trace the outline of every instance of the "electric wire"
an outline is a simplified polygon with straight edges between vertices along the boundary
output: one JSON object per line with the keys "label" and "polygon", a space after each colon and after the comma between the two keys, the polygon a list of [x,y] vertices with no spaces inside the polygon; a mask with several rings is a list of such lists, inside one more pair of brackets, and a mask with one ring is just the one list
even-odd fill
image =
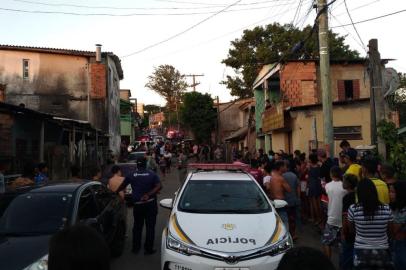
{"label": "electric wire", "polygon": [[[18,9],[12,8],[8,8],[0,7],[0,10],[11,12],[25,13],[40,14],[56,14],[78,16],[98,16],[121,17],[145,16],[182,16],[199,15],[216,14],[216,11],[193,12],[171,13],[142,13],[138,12],[134,13],[123,13],[119,14],[111,13],[85,13],[69,11],[57,11],[35,10]],[[238,9],[225,10],[224,13],[237,12],[248,11],[264,9],[279,6],[286,6],[291,4],[291,2],[287,3],[282,3],[277,5],[246,8]]]}
{"label": "electric wire", "polygon": [[378,16],[367,19],[362,20],[352,23],[341,25],[333,26],[330,28],[337,28],[354,25],[372,21],[380,19],[391,16],[396,15],[401,13],[406,12],[406,9],[401,9],[403,10],[400,10],[393,12]]}
{"label": "electric wire", "polygon": [[147,59],[147,61],[150,61],[155,59],[159,59],[180,53],[184,51],[198,47],[207,44],[225,37],[240,31],[259,24],[272,19],[280,18],[280,16],[286,14],[286,13],[290,8],[291,7],[287,7],[287,8],[283,10],[279,8],[279,10],[275,10],[276,13],[272,14],[272,16],[266,16],[266,17],[252,23],[239,28],[234,30],[220,35],[210,39],[179,50],[176,50],[166,54],[155,57],[151,59]]}
{"label": "electric wire", "polygon": [[[109,6],[83,5],[66,3],[53,3],[40,1],[20,0],[14,0],[12,1],[23,3],[31,4],[36,5],[56,7],[67,7],[93,9],[101,9],[124,10],[181,10],[194,9],[192,10],[201,9],[210,9],[224,7],[228,4],[212,4],[207,6],[193,7],[131,7]],[[235,6],[253,6],[258,5],[278,2],[285,1],[290,1],[288,0],[269,0],[265,1],[249,3],[244,3],[238,4]]]}
{"label": "electric wire", "polygon": [[237,1],[220,10],[214,14],[204,19],[180,32],[165,39],[145,47],[144,48],[126,55],[122,56],[122,58],[128,57],[145,51],[160,45],[178,37],[186,33],[202,24],[207,21],[218,15],[235,5],[242,1],[243,0],[237,0]]}
{"label": "electric wire", "polygon": [[367,46],[366,48],[365,44],[362,39],[358,31],[358,30],[355,25],[350,12],[348,8],[347,2],[348,1],[344,0],[345,9],[346,9],[348,16],[351,22],[352,26],[358,37],[360,41],[363,46],[363,49],[366,50]]}

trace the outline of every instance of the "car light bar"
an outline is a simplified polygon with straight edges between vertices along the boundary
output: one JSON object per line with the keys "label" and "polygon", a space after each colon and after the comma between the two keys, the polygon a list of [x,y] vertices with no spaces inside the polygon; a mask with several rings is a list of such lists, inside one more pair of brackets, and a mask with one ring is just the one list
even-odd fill
{"label": "car light bar", "polygon": [[220,163],[191,163],[187,165],[189,169],[200,170],[235,170],[233,171],[240,170],[245,171],[249,169],[250,168],[249,165],[245,164],[240,164]]}

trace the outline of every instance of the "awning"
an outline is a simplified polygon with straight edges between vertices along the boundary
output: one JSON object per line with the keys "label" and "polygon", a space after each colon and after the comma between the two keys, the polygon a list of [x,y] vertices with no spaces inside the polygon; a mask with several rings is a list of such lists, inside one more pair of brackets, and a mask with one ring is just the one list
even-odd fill
{"label": "awning", "polygon": [[404,128],[399,128],[398,131],[398,135],[402,135],[406,133],[406,127],[402,127]]}
{"label": "awning", "polygon": [[264,82],[266,80],[272,76],[280,70],[280,64],[270,64],[264,66],[259,73],[259,74],[254,82],[253,87],[253,89],[255,89],[262,85]]}
{"label": "awning", "polygon": [[225,141],[229,141],[236,140],[240,139],[246,136],[248,132],[248,127],[245,127],[241,128],[234,132],[232,134],[225,138]]}

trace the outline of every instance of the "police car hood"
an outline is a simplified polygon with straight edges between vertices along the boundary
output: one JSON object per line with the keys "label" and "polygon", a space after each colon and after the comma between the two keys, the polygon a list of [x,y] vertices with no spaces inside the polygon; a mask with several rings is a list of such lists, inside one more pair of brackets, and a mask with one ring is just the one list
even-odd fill
{"label": "police car hood", "polygon": [[273,212],[258,214],[199,214],[191,213],[177,212],[171,216],[169,229],[172,236],[183,241],[199,247],[217,251],[228,252],[239,252],[259,248],[277,240],[285,235],[286,231],[279,218]]}

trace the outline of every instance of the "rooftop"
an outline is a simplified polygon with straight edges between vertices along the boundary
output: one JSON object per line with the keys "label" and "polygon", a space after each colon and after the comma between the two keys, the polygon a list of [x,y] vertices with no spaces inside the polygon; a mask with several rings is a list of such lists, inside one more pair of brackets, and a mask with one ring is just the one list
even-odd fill
{"label": "rooftop", "polygon": [[[97,52],[93,51],[77,50],[73,49],[57,48],[39,47],[14,45],[0,44],[0,50],[20,51],[31,52],[46,53],[57,54],[77,56],[90,57],[95,57]],[[114,62],[115,62],[120,79],[123,79],[123,72],[120,58],[112,52],[102,52],[102,56],[110,56]]]}

